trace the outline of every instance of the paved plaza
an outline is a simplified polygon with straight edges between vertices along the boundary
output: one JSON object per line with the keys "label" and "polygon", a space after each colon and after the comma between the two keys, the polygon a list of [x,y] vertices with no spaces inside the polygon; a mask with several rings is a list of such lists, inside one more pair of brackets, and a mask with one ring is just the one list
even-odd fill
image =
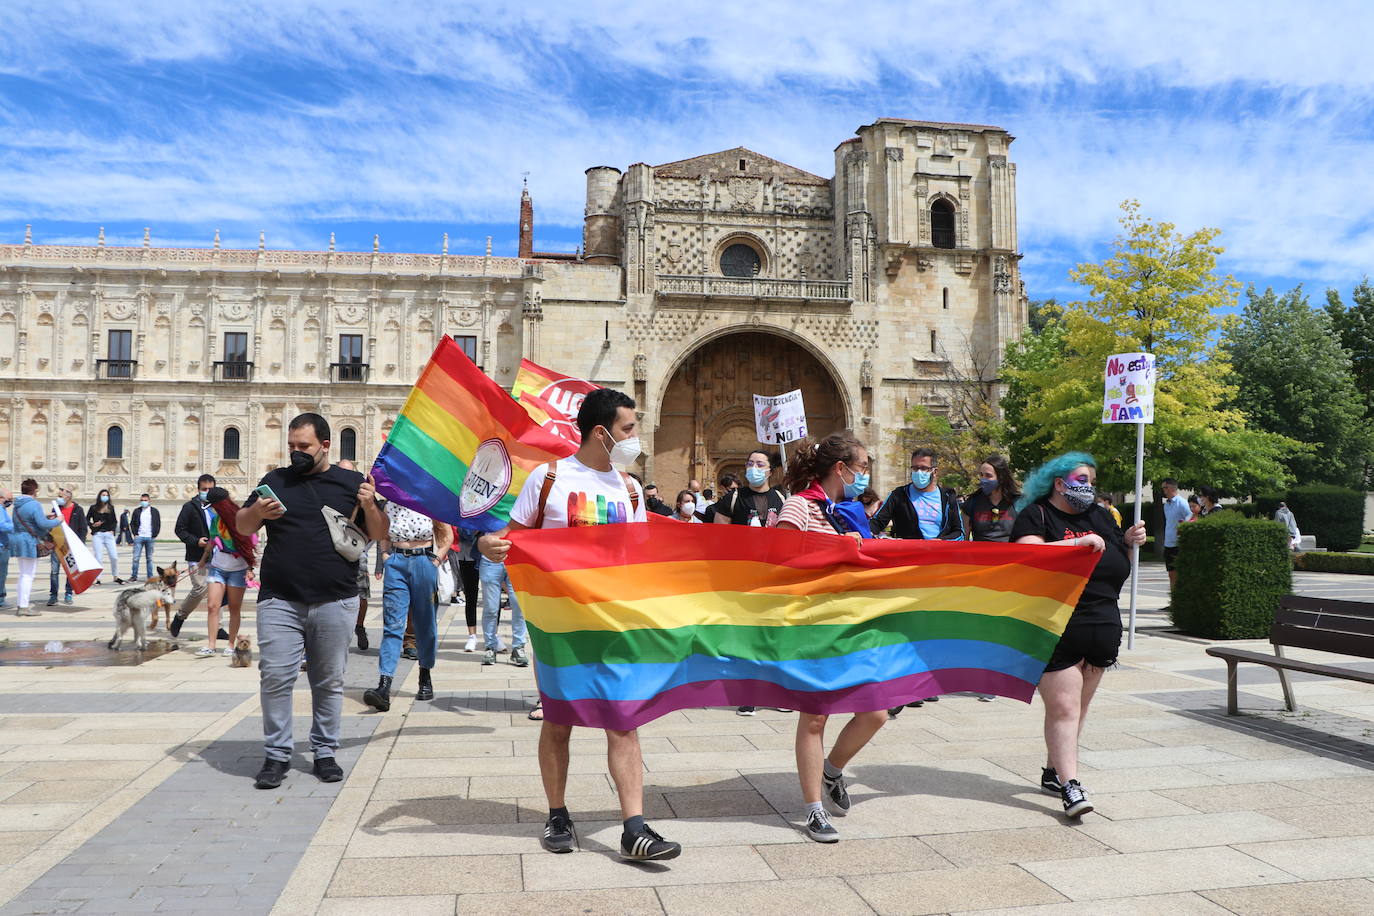
{"label": "paved plaza", "polygon": [[[535,755],[538,726],[524,715],[535,694],[531,672],[464,653],[461,608],[445,607],[434,702],[414,703],[415,665],[402,661],[398,702],[384,715],[362,706],[361,689],[375,681],[380,604],[369,619],[373,649],[350,656],[340,784],[318,783],[301,753],[280,791],[256,791],[250,782],[262,759],[256,671],[191,656],[205,635],[203,610],[187,626],[178,649],[134,665],[60,665],[64,653],[28,653],[54,664],[0,664],[0,916],[32,913],[445,914],[456,913],[1080,913],[1261,914],[1374,912],[1374,687],[1295,676],[1299,713],[1282,713],[1276,676],[1254,665],[1242,673],[1242,718],[1225,717],[1224,664],[1203,654],[1206,643],[1166,633],[1164,571],[1150,564],[1143,571],[1141,633],[1119,670],[1108,672],[1083,737],[1082,778],[1099,810],[1073,825],[1036,785],[1043,756],[1040,709],[955,695],[907,712],[888,724],[850,769],[854,805],[837,846],[813,844],[797,828],[802,808],[791,751],[796,716],[767,710],[747,719],[722,708],[678,711],[643,728],[647,816],[685,851],[670,863],[630,865],[615,857],[620,820],[598,733],[575,734],[568,796],[582,848],[564,857],[544,853],[537,842],[546,812]],[[8,645],[65,641],[71,651],[109,637],[114,589],[106,585],[31,620],[0,613],[0,637]],[[1374,578],[1302,574],[1300,593],[1374,601]],[[298,751],[308,728],[309,690],[301,677],[296,695]]]}

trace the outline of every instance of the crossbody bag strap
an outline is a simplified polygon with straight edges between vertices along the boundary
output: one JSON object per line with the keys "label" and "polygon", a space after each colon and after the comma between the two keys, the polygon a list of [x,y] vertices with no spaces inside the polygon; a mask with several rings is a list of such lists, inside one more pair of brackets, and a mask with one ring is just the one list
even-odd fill
{"label": "crossbody bag strap", "polygon": [[627,472],[619,471],[628,493],[632,508],[632,514],[638,511],[639,505],[639,495],[632,482],[630,476]]}
{"label": "crossbody bag strap", "polygon": [[556,477],[556,462],[552,462],[548,466],[545,477],[541,485],[538,503],[538,510],[533,528],[539,529],[543,527],[546,504]]}

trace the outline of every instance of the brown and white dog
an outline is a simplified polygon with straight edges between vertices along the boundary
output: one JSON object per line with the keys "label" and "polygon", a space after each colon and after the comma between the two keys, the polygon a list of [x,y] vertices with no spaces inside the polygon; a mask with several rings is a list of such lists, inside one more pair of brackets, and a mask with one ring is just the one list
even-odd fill
{"label": "brown and white dog", "polygon": [[145,610],[153,620],[159,609],[167,609],[168,614],[174,598],[173,591],[176,581],[176,570],[174,565],[169,569],[158,568],[158,575],[150,578],[142,586],[122,590],[118,593],[113,613],[116,624],[115,633],[107,645],[111,650],[118,650],[122,644],[124,633],[133,628],[136,647],[141,651],[147,648],[146,631],[143,615]]}
{"label": "brown and white dog", "polygon": [[161,610],[164,614],[164,626],[170,626],[170,622],[174,609],[175,587],[183,574],[179,572],[177,562],[174,561],[171,565],[165,568],[156,566],[157,575],[146,580],[141,587],[146,589],[152,588],[159,583],[168,590],[169,596],[166,601],[153,610],[149,618],[147,630],[157,630],[157,611]]}

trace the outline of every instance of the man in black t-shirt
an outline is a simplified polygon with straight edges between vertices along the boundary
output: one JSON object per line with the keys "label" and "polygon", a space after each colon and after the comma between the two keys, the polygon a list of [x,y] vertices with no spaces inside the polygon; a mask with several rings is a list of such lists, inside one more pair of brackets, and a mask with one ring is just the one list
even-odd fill
{"label": "man in black t-shirt", "polygon": [[262,710],[266,760],[254,783],[258,789],[278,788],[286,775],[294,745],[292,734],[292,692],[303,661],[308,655],[313,721],[310,735],[315,774],[324,782],[340,782],[344,773],[335,760],[342,710],[343,676],[358,606],[357,559],[347,559],[337,551],[324,513],[325,507],[355,521],[373,541],[387,537],[389,525],[376,500],[371,478],[329,464],[330,427],[320,415],[306,412],[291,420],[287,439],[292,466],[271,471],[259,482],[271,495],[255,490],[238,514],[237,527],[245,537],[265,526],[268,538],[262,558],[257,616]]}

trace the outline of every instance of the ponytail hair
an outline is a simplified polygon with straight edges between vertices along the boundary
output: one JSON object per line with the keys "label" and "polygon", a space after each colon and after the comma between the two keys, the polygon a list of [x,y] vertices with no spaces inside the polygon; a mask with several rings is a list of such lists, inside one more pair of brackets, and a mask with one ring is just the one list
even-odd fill
{"label": "ponytail hair", "polygon": [[244,560],[250,568],[256,566],[256,559],[253,536],[243,536],[237,527],[238,506],[225,489],[215,486],[208,493],[208,501],[217,514],[215,529],[210,531],[211,538],[218,538],[223,548],[236,554]]}
{"label": "ponytail hair", "polygon": [[784,486],[791,493],[795,494],[805,489],[813,482],[824,478],[832,466],[838,461],[847,463],[853,460],[858,451],[866,447],[848,430],[831,434],[822,439],[799,443],[787,464],[784,477]]}
{"label": "ponytail hair", "polygon": [[1073,451],[1058,456],[1048,461],[1030,473],[1025,480],[1022,495],[1016,504],[1016,511],[1020,512],[1052,491],[1054,480],[1060,478],[1081,466],[1097,467],[1095,460],[1091,454],[1079,451]]}

